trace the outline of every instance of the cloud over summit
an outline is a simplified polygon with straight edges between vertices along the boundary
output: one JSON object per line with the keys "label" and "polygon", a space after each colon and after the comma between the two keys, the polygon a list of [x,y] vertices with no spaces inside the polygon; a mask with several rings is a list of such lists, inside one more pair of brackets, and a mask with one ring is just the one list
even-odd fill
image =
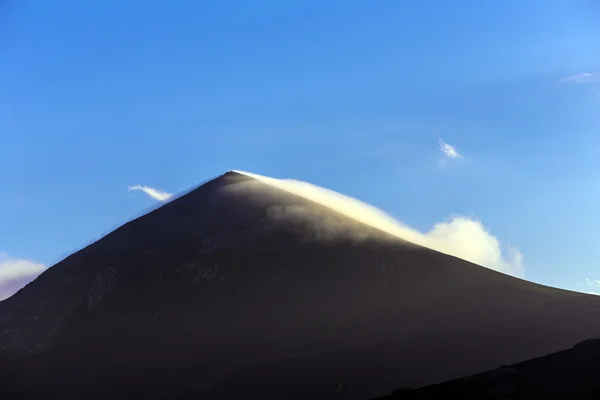
{"label": "cloud over summit", "polygon": [[349,217],[412,243],[463,259],[488,268],[511,275],[523,278],[525,274],[523,263],[523,256],[517,248],[506,245],[502,245],[498,239],[490,233],[480,221],[461,216],[457,216],[434,225],[430,230],[424,233],[403,224],[384,212],[372,206],[350,197],[309,183],[290,179],[277,179],[246,172],[236,171],[256,179],[271,186],[284,190],[325,206]]}

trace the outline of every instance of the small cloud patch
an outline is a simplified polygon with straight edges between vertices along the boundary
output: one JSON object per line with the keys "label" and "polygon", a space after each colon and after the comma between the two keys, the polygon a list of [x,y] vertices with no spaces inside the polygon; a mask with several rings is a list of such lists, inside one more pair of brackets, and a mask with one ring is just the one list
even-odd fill
{"label": "small cloud patch", "polygon": [[4,300],[11,296],[47,269],[46,265],[25,259],[13,258],[4,253],[0,253],[0,301]]}
{"label": "small cloud patch", "polygon": [[600,287],[600,280],[594,279],[585,278],[585,281],[588,286],[595,287]]}
{"label": "small cloud patch", "polygon": [[128,191],[142,191],[150,197],[161,202],[165,202],[169,200],[174,194],[157,189],[151,187],[138,185],[129,186]]}
{"label": "small cloud patch", "polygon": [[455,159],[459,159],[464,157],[457,151],[455,147],[447,143],[443,140],[439,138],[439,147],[441,152],[448,158]]}
{"label": "small cloud patch", "polygon": [[587,72],[582,72],[584,73],[580,73],[572,75],[563,79],[563,82],[568,83],[579,84],[594,83],[599,81],[600,80],[600,76],[597,75],[599,74]]}

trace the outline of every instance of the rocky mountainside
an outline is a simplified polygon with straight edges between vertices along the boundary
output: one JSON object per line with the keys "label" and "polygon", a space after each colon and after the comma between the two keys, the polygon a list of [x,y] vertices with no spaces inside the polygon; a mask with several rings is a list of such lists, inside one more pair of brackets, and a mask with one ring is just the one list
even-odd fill
{"label": "rocky mountainside", "polygon": [[584,399],[600,399],[600,381],[597,376],[600,369],[600,339],[590,339],[580,343],[569,349],[509,366],[504,366],[482,373],[446,382],[417,389],[401,388],[395,391],[392,395],[378,398],[378,400],[443,400],[451,398],[481,400],[517,400],[536,399],[559,400]]}
{"label": "rocky mountainside", "polygon": [[272,187],[244,175],[230,172],[127,224],[52,267],[12,297],[0,303],[0,398],[16,394],[47,399],[127,397],[170,398],[215,398],[366,399],[388,394],[398,387],[425,385],[452,379],[571,347],[576,342],[600,335],[600,320],[588,317],[600,310],[600,297],[549,288],[507,276],[473,264],[405,242],[296,195]]}

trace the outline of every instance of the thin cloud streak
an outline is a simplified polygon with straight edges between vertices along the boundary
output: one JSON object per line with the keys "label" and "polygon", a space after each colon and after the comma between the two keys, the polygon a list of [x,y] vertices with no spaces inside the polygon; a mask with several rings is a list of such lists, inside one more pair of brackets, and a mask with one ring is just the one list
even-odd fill
{"label": "thin cloud streak", "polygon": [[150,187],[146,186],[138,185],[129,186],[128,191],[141,191],[145,193],[150,197],[154,199],[159,201],[164,202],[168,201],[174,194]]}
{"label": "thin cloud streak", "polygon": [[581,84],[598,82],[599,78],[598,74],[594,73],[586,72],[582,72],[584,73],[580,73],[572,75],[563,79],[563,82],[568,83]]}
{"label": "thin cloud streak", "polygon": [[439,138],[439,142],[440,150],[446,157],[454,159],[459,159],[464,157],[451,145],[447,143],[443,140]]}

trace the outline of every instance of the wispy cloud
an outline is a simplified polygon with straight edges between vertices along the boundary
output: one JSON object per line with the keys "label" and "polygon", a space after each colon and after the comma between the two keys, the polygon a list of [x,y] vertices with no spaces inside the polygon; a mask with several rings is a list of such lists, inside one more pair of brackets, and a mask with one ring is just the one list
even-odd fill
{"label": "wispy cloud", "polygon": [[585,278],[585,281],[588,286],[595,287],[600,287],[600,280]]}
{"label": "wispy cloud", "polygon": [[454,159],[459,159],[464,157],[456,150],[456,148],[451,145],[447,143],[443,140],[439,138],[439,146],[440,150],[446,157]]}
{"label": "wispy cloud", "polygon": [[598,74],[589,72],[584,72],[576,74],[570,76],[563,79],[563,82],[568,83],[582,84],[599,82],[598,81],[600,80],[600,76]]}
{"label": "wispy cloud", "polygon": [[0,301],[5,299],[11,296],[42,273],[47,267],[40,263],[25,259],[13,258],[4,253],[0,253]]}
{"label": "wispy cloud", "polygon": [[587,286],[588,286],[594,289],[587,291],[580,291],[583,293],[595,295],[600,295],[598,291],[600,287],[600,280],[596,279],[585,278],[584,280]]}
{"label": "wispy cloud", "polygon": [[168,201],[174,194],[157,189],[151,187],[138,185],[129,186],[128,190],[133,191],[142,191],[152,198],[159,201],[164,202]]}

